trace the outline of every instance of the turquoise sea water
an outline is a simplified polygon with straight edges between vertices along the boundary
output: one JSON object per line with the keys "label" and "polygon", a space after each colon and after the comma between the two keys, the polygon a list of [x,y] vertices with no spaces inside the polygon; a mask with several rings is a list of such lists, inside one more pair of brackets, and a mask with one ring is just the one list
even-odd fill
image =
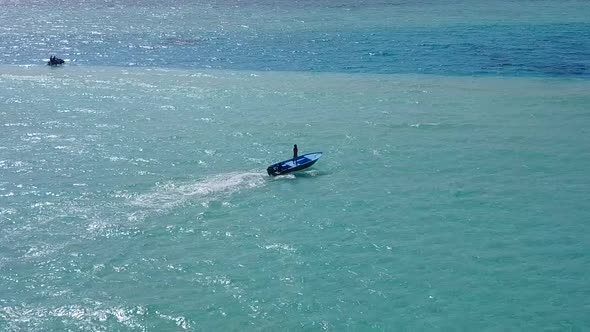
{"label": "turquoise sea water", "polygon": [[[590,328],[589,194],[590,69],[590,4],[580,1],[407,3],[379,2],[178,2],[172,4],[112,2],[61,3],[57,9],[46,3],[2,2],[0,17],[0,330],[19,331],[334,330],[368,331],[423,330],[550,330],[583,331]],[[288,157],[295,142],[303,152],[324,151],[324,155],[313,168],[293,175],[268,178],[265,167]],[[42,63],[53,53],[69,60],[64,68],[48,68]]]}

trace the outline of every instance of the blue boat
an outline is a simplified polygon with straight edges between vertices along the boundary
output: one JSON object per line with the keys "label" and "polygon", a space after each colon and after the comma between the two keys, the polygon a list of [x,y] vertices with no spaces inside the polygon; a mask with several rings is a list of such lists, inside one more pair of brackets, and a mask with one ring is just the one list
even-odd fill
{"label": "blue boat", "polygon": [[322,152],[314,152],[299,156],[295,159],[290,159],[280,162],[276,163],[272,165],[267,168],[267,173],[272,176],[282,175],[285,174],[305,169],[311,166],[322,156]]}

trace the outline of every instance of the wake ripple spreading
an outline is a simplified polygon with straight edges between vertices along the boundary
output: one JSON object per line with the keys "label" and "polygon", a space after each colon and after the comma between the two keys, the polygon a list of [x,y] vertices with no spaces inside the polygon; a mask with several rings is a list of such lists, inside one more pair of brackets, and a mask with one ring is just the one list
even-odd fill
{"label": "wake ripple spreading", "polygon": [[237,191],[248,188],[255,188],[263,186],[266,181],[266,177],[265,173],[257,172],[249,172],[245,173],[228,173],[216,175],[196,182],[178,184],[176,183],[169,183],[157,185],[152,191],[127,198],[130,205],[157,210],[167,210],[193,202],[206,202],[224,195],[228,195]]}
{"label": "wake ripple spreading", "polygon": [[105,324],[113,329],[136,330],[146,331],[145,320],[150,319],[157,321],[172,321],[181,330],[191,330],[196,323],[180,315],[174,316],[142,306],[115,306],[111,307],[98,301],[87,301],[87,303],[76,304],[51,307],[23,305],[5,306],[0,306],[0,319],[6,320],[9,330],[20,330],[24,327],[37,329],[41,330],[46,324],[50,324],[55,321],[59,321],[66,327],[70,326],[77,330],[99,331],[105,329]]}

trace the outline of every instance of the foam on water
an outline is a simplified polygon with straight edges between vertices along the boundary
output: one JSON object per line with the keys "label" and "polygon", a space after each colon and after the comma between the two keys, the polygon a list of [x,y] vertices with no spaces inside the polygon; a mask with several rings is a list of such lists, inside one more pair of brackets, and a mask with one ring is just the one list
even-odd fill
{"label": "foam on water", "polygon": [[222,195],[228,195],[237,191],[256,188],[263,186],[266,182],[267,175],[265,173],[247,172],[241,173],[235,172],[215,175],[199,181],[186,183],[175,183],[171,182],[157,185],[154,189],[147,193],[136,195],[131,195],[128,199],[128,204],[145,208],[157,210],[166,210],[187,204],[194,203],[202,203],[217,198]]}
{"label": "foam on water", "polygon": [[[111,321],[115,322],[114,326],[134,330],[146,330],[147,327],[143,321],[147,317],[169,321],[173,321],[175,325],[185,330],[190,328],[195,324],[181,316],[176,317],[165,314],[159,311],[152,311],[145,307],[140,306],[136,307],[130,307],[116,306],[110,307],[100,302],[87,300],[85,304],[81,305],[71,305],[49,308],[43,307],[21,306],[0,306],[0,316],[8,322],[7,328],[14,330],[18,330],[25,326],[29,328],[42,329],[46,326],[74,326],[79,329],[100,330],[104,323]],[[63,296],[66,294],[57,294],[54,296]]]}

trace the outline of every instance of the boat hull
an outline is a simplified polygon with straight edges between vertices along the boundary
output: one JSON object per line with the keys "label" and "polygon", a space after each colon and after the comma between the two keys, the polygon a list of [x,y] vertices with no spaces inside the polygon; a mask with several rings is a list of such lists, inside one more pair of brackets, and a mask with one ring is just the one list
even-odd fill
{"label": "boat hull", "polygon": [[321,152],[313,152],[315,153],[310,153],[299,156],[295,159],[290,159],[279,162],[274,164],[267,167],[267,173],[272,176],[282,175],[298,171],[305,169],[315,164],[322,154]]}

